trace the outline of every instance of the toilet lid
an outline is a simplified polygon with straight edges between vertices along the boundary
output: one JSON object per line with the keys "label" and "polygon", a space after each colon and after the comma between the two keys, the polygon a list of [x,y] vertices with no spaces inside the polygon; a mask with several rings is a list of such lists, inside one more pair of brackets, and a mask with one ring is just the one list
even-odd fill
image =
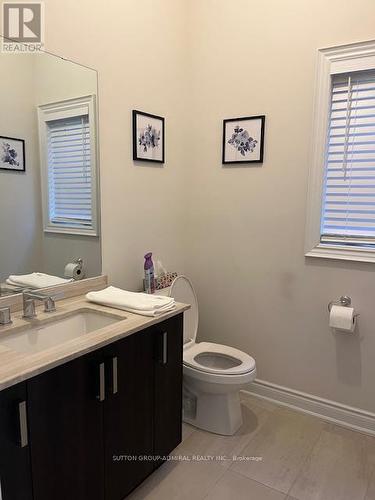
{"label": "toilet lid", "polygon": [[190,280],[182,275],[175,278],[170,289],[169,295],[179,302],[191,305],[191,308],[184,313],[184,344],[190,341],[195,341],[197,335],[198,325],[198,303],[194,288]]}

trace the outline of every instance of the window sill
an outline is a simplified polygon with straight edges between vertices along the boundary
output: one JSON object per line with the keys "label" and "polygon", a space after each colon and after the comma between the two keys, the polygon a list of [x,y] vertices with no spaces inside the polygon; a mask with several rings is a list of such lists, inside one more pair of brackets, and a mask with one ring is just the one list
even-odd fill
{"label": "window sill", "polygon": [[373,250],[366,249],[360,248],[350,248],[343,246],[338,246],[318,244],[315,248],[305,254],[305,257],[323,258],[330,259],[334,259],[350,261],[365,262],[375,263],[375,249]]}
{"label": "window sill", "polygon": [[47,233],[65,234],[68,235],[77,235],[84,236],[95,237],[99,236],[98,231],[94,229],[90,229],[74,228],[49,226],[45,228],[44,227],[44,232]]}

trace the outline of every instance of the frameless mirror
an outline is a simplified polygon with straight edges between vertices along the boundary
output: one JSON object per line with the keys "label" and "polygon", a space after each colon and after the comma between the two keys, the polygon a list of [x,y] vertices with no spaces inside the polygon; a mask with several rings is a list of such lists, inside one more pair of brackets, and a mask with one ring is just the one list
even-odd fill
{"label": "frameless mirror", "polygon": [[69,280],[101,275],[101,263],[98,138],[97,103],[97,71],[44,52],[32,54],[0,53],[1,78],[0,83],[1,114],[0,119],[0,296],[18,292],[22,288],[41,288]]}

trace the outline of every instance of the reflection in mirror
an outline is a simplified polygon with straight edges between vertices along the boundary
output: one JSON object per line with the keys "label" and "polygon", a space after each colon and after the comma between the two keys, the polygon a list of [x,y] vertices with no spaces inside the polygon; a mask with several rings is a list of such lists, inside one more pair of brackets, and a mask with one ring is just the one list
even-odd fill
{"label": "reflection in mirror", "polygon": [[46,53],[4,54],[0,56],[1,75],[0,86],[1,114],[0,129],[0,296],[15,292],[23,288],[39,288],[85,277],[98,276],[101,272],[101,257],[98,177],[99,173],[97,135],[97,75],[96,71]]}

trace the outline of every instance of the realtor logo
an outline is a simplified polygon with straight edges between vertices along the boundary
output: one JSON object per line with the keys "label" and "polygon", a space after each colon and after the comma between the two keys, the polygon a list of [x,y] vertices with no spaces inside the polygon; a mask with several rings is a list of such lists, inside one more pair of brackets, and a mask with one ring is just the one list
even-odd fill
{"label": "realtor logo", "polygon": [[44,25],[43,12],[44,14],[44,6],[42,2],[19,3],[3,2],[3,33],[4,37],[2,47],[3,52],[13,52],[17,53],[22,52],[35,52],[40,51],[43,45]]}

